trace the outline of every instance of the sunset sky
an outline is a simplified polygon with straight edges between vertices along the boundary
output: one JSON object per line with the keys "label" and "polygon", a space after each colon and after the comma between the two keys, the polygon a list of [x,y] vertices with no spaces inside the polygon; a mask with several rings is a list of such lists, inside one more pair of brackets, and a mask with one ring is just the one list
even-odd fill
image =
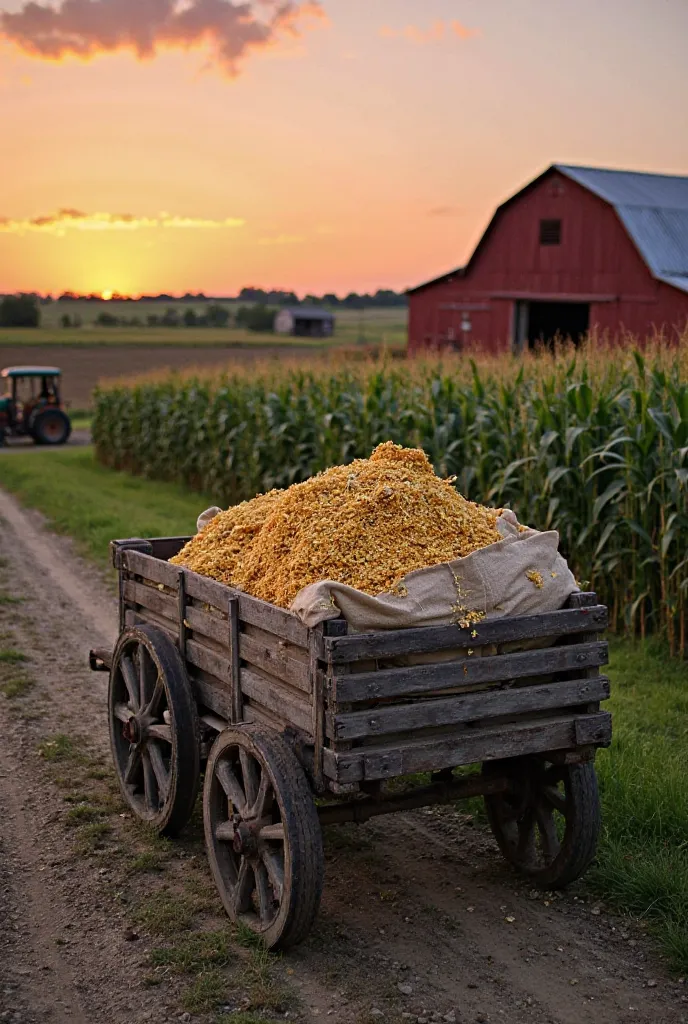
{"label": "sunset sky", "polygon": [[249,284],[316,292],[408,287],[464,262],[496,205],[546,166],[556,161],[688,174],[688,2],[682,0],[323,0],[321,4],[257,0],[240,6],[225,0],[43,0],[39,5],[0,0],[0,290],[232,293]]}

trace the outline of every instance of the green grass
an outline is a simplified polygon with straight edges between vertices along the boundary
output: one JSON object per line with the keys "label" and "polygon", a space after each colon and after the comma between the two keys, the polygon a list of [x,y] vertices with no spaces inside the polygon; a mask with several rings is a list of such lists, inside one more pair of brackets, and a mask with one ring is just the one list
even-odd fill
{"label": "green grass", "polygon": [[5,664],[14,665],[28,661],[27,656],[18,650],[11,648],[2,648],[0,651],[0,665]]}
{"label": "green grass", "polygon": [[151,482],[122,473],[114,473],[97,465],[90,447],[59,451],[16,453],[2,457],[2,486],[17,495],[23,503],[44,513],[55,530],[73,536],[79,549],[102,565],[109,561],[109,541],[115,538],[189,535],[194,533],[197,514],[216,502],[212,498],[188,492],[178,485]]}
{"label": "green grass", "polygon": [[[174,303],[120,304],[112,302],[106,307],[101,303],[80,303],[68,309],[70,304],[56,304],[41,309],[41,327],[33,329],[0,328],[0,347],[68,346],[73,347],[138,346],[226,348],[237,347],[264,348],[273,346],[289,348],[297,345],[306,349],[318,349],[355,345],[386,345],[390,347],[405,347],[407,338],[407,310],[403,308],[354,310],[335,310],[336,323],[335,334],[331,339],[290,338],[269,333],[256,333],[242,328],[130,327],[98,327],[94,320],[102,311],[129,318],[136,316],[144,320],[149,313],[160,316],[168,306],[175,306],[183,311],[188,306]],[[79,328],[62,328],[59,318],[65,313],[79,316],[84,324]],[[224,303],[230,308],[241,304]]]}
{"label": "green grass", "polygon": [[603,805],[603,832],[597,865],[589,876],[589,884],[610,904],[647,921],[656,932],[667,958],[676,971],[688,971],[688,665],[668,658],[660,646],[615,642],[612,646],[611,676],[613,697],[607,706],[614,714],[614,740],[611,749],[600,753],[597,762]]}

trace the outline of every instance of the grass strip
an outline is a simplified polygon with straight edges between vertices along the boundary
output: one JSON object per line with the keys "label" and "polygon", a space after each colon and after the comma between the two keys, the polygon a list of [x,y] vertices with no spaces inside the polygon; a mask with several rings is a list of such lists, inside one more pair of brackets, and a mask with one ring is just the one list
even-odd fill
{"label": "grass strip", "polygon": [[192,535],[198,514],[215,502],[212,498],[188,492],[179,485],[148,481],[124,473],[107,470],[95,463],[92,447],[44,451],[8,452],[0,455],[2,487],[14,494],[26,505],[39,510],[46,516],[52,528],[73,538],[80,552],[102,565],[108,564],[110,540],[117,538]]}

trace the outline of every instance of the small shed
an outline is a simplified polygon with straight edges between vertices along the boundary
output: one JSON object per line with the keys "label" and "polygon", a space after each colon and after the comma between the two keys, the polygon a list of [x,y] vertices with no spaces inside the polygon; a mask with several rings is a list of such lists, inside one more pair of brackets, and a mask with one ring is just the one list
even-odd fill
{"label": "small shed", "polygon": [[330,337],[334,334],[335,319],[334,315],[328,311],[320,308],[305,306],[283,308],[275,318],[274,329],[276,334],[303,337]]}

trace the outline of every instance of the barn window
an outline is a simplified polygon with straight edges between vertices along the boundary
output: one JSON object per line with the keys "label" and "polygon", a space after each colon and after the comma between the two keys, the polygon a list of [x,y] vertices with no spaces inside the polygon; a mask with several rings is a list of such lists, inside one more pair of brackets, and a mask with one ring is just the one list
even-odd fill
{"label": "barn window", "polygon": [[557,219],[546,219],[540,221],[540,244],[553,246],[561,244],[561,220]]}

